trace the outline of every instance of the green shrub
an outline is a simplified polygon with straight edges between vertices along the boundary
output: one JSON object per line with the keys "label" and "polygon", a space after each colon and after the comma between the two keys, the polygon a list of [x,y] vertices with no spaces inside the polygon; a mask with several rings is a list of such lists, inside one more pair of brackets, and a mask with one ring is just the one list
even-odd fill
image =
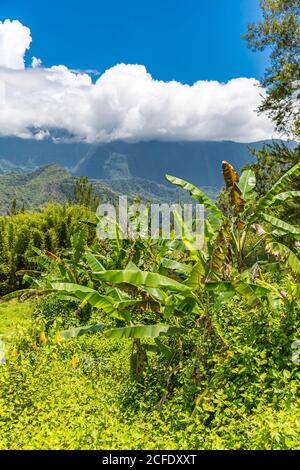
{"label": "green shrub", "polygon": [[[293,396],[284,393],[275,406],[264,393],[264,382],[260,382],[261,403],[249,410],[243,404],[243,390],[237,391],[241,384],[228,376],[222,377],[217,365],[215,370],[208,370],[206,381],[210,375],[218,374],[218,389],[212,379],[211,398],[193,414],[184,402],[187,396],[186,381],[179,386],[162,401],[166,385],[163,379],[170,373],[170,369],[159,370],[156,375],[161,379],[154,379],[153,372],[147,371],[140,383],[132,382],[129,368],[131,345],[129,340],[116,341],[107,339],[100,333],[92,336],[85,336],[57,345],[49,338],[46,346],[39,345],[38,350],[33,350],[29,342],[20,351],[17,357],[12,346],[8,356],[7,364],[1,368],[0,383],[0,449],[204,449],[300,449],[299,434],[299,395],[295,390]],[[189,363],[183,362],[178,374],[188,375]],[[291,379],[286,378],[282,390],[292,389]],[[233,390],[228,391],[228,383]],[[235,401],[239,392],[240,399]]]}
{"label": "green shrub", "polygon": [[92,308],[88,305],[87,305],[80,309],[78,301],[64,300],[59,299],[56,294],[50,294],[49,296],[43,297],[36,302],[32,315],[33,319],[44,325],[45,332],[47,332],[53,329],[59,330],[82,325],[89,321],[92,313]]}

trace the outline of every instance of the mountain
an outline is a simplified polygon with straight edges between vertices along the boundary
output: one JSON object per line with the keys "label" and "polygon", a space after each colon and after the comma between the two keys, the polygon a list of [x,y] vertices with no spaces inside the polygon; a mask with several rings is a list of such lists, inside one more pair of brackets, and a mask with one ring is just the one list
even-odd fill
{"label": "mountain", "polygon": [[0,173],[29,171],[53,163],[57,163],[64,167],[74,175],[85,175],[93,179],[110,180],[114,181],[135,178],[139,178],[165,185],[164,175],[168,173],[186,179],[199,186],[205,186],[220,188],[223,184],[221,172],[221,162],[225,159],[238,169],[251,160],[248,147],[261,148],[264,142],[258,142],[250,144],[238,143],[226,141],[222,142],[166,142],[156,141],[131,143],[119,141],[101,144],[73,143],[56,142],[52,140],[34,140],[9,137],[0,139]]}
{"label": "mountain", "polygon": [[[51,164],[30,172],[13,172],[0,175],[0,214],[4,215],[8,213],[15,198],[17,202],[17,208],[20,209],[24,206],[25,210],[38,210],[44,205],[51,202],[56,202],[61,203],[74,201],[74,193],[76,178],[66,169],[56,164]],[[133,200],[134,196],[139,196],[142,202],[154,202],[158,203],[179,201],[186,202],[190,201],[188,193],[178,188],[171,186],[168,187],[164,185],[139,178],[126,178],[128,179],[110,180],[99,180],[93,181],[93,194],[97,196],[102,203],[111,203],[116,204],[120,195],[128,195],[129,201]],[[211,196],[215,196],[214,192],[207,188]]]}
{"label": "mountain", "polygon": [[[71,175],[69,171],[56,164],[52,164],[38,169],[31,172],[18,172],[8,173],[0,175],[0,214],[6,214],[9,210],[14,199],[16,199],[18,209],[23,208],[33,210],[38,210],[44,205],[50,202],[55,202],[62,203],[68,201],[72,201],[74,197],[74,190],[75,178]],[[117,199],[117,195],[106,186],[98,185],[97,192],[104,202],[110,202]]]}
{"label": "mountain", "polygon": [[[118,179],[120,174],[129,175],[165,184],[164,174],[171,174],[187,180],[198,186],[208,186],[218,188],[222,187],[223,181],[221,171],[221,163],[224,159],[229,161],[238,169],[251,160],[246,144],[240,144],[232,142],[163,142],[154,141],[133,143],[117,142],[100,145],[87,157],[82,160],[75,168],[75,174],[83,174],[95,178]],[[261,147],[263,143],[256,143],[255,147]]]}
{"label": "mountain", "polygon": [[16,199],[20,209],[23,205],[28,209],[37,209],[49,201],[60,202],[67,200],[72,191],[71,176],[68,171],[56,165],[52,165],[48,167],[41,168],[29,173],[8,173],[0,176],[0,214],[6,214],[10,207],[13,200]]}
{"label": "mountain", "polygon": [[29,171],[39,167],[48,165],[52,163],[57,163],[72,171],[72,168],[83,158],[88,158],[90,152],[94,150],[92,145],[77,143],[57,143],[50,139],[41,140],[27,139],[23,139],[11,137],[0,137],[0,172],[15,171]]}

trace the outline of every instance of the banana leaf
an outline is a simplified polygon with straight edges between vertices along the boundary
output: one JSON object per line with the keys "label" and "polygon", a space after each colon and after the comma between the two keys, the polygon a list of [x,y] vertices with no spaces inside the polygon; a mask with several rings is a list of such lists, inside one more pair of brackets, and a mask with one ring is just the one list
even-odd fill
{"label": "banana leaf", "polygon": [[95,278],[102,281],[118,284],[124,283],[129,284],[136,286],[143,286],[153,288],[158,288],[179,291],[189,291],[190,288],[168,277],[155,273],[144,271],[128,270],[116,270],[106,271],[99,273],[95,273]]}
{"label": "banana leaf", "polygon": [[122,328],[115,328],[109,329],[104,332],[105,336],[116,339],[131,338],[156,338],[160,336],[167,336],[179,333],[181,332],[181,329],[167,325],[159,324],[154,325],[139,325],[129,326]]}
{"label": "banana leaf", "polygon": [[292,225],[282,220],[267,214],[262,214],[261,216],[265,221],[270,223],[273,226],[280,230],[282,230],[287,233],[294,235],[300,235],[300,227]]}
{"label": "banana leaf", "polygon": [[92,253],[88,252],[86,253],[85,254],[85,258],[90,269],[94,272],[104,271],[105,269],[103,266]]}
{"label": "banana leaf", "polygon": [[206,209],[211,211],[219,220],[223,217],[221,212],[209,197],[204,194],[201,190],[192,184],[186,181],[176,177],[170,175],[166,175],[165,177],[167,181],[184,189],[190,192],[190,194],[198,203],[203,205]]}
{"label": "banana leaf", "polygon": [[65,340],[70,338],[77,337],[91,333],[95,333],[99,331],[101,331],[107,326],[103,324],[97,324],[93,325],[75,328],[71,328],[62,332],[60,332],[60,337]]}
{"label": "banana leaf", "polygon": [[256,179],[255,174],[253,170],[244,170],[242,174],[238,183],[238,186],[241,192],[241,196],[243,200],[247,201],[247,200],[251,199],[253,192],[254,187],[255,189],[256,183]]}
{"label": "banana leaf", "polygon": [[249,222],[251,222],[255,220],[258,214],[268,207],[273,204],[276,199],[276,197],[280,191],[284,189],[293,182],[296,178],[300,176],[300,162],[295,165],[280,178],[266,194],[265,196],[261,198],[255,210],[255,214],[251,218]]}

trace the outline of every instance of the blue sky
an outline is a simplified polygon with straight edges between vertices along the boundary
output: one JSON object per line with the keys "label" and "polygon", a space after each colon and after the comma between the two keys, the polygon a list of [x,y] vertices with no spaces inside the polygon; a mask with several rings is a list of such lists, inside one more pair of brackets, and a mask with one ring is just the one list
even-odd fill
{"label": "blue sky", "polygon": [[28,64],[32,55],[41,58],[45,66],[62,64],[74,69],[95,69],[101,72],[120,62],[144,64],[154,78],[166,81],[174,79],[183,83],[192,83],[198,80],[216,80],[224,82],[232,78],[241,77],[250,77],[261,78],[266,64],[264,54],[255,54],[248,50],[241,35],[245,33],[247,22],[257,20],[260,14],[258,0],[89,0],[85,2],[80,0],[25,0],[1,0],[1,21],[6,18],[17,19],[30,28],[33,40],[28,56]]}
{"label": "blue sky", "polygon": [[[2,104],[0,116],[0,135],[12,135],[42,139],[51,137],[53,128],[62,130],[78,140],[92,142],[105,142],[115,140],[228,140],[250,142],[271,138],[275,133],[268,116],[256,114],[264,92],[258,85],[266,67],[266,55],[250,52],[241,36],[247,32],[247,23],[257,21],[260,15],[259,0],[89,0],[84,2],[77,0],[0,0],[0,100]],[[92,70],[99,71],[93,75],[82,73]]]}

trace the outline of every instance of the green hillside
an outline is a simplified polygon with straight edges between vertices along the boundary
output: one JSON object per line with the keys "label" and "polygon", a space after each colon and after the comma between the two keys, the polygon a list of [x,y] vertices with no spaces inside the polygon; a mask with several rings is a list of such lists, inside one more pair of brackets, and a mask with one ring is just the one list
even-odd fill
{"label": "green hillside", "polygon": [[[0,175],[0,214],[5,214],[9,211],[14,200],[16,200],[17,205],[17,209],[38,210],[43,206],[50,202],[56,202],[61,203],[74,201],[74,189],[77,178],[71,175],[69,171],[56,164],[52,164],[38,169],[31,172],[19,172],[7,173]],[[92,180],[93,192],[102,202],[116,202],[119,195],[127,195],[131,201],[136,195],[144,202],[175,202],[180,201],[185,202],[189,201],[189,197],[187,193],[179,188],[175,188],[140,178],[132,178],[128,178],[105,180]],[[208,193],[213,197],[217,194],[214,188],[205,188]]]}
{"label": "green hillside", "polygon": [[[0,213],[5,214],[9,209],[14,199],[16,199],[19,210],[23,207],[27,210],[38,210],[47,203],[52,202],[62,203],[68,201],[73,201],[74,197],[74,187],[76,179],[71,175],[69,171],[56,164],[52,164],[38,169],[31,172],[19,173],[9,173],[0,175]],[[105,202],[113,200],[117,197],[106,185],[97,185],[97,193]]]}
{"label": "green hillside", "polygon": [[23,206],[27,209],[37,208],[45,204],[50,201],[57,202],[64,202],[72,193],[72,179],[68,171],[56,165],[52,165],[38,169],[32,172],[22,173],[9,173],[0,176],[0,209],[1,213],[5,213],[9,208],[13,200],[16,199],[19,207]]}

